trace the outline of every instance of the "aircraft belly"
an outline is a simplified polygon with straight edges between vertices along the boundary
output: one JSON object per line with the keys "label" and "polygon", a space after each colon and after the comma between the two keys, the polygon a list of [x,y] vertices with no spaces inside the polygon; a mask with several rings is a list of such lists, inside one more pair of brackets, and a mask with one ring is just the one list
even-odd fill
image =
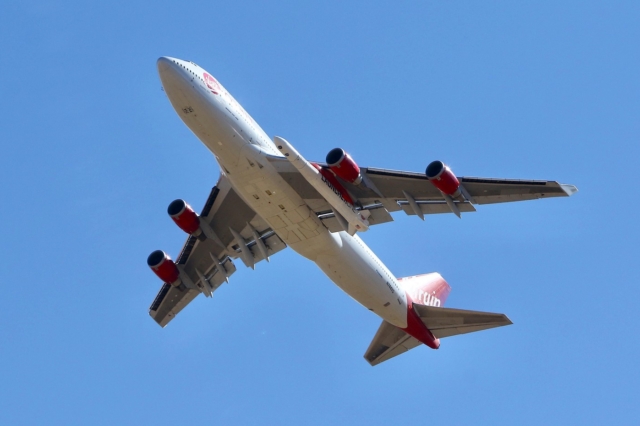
{"label": "aircraft belly", "polygon": [[265,158],[260,147],[252,144],[247,144],[241,150],[237,164],[228,170],[227,177],[231,182],[239,195],[254,211],[262,217],[283,241],[295,251],[307,258],[314,259],[319,249],[331,244],[331,240],[327,229],[305,202],[284,180]]}
{"label": "aircraft belly", "polygon": [[303,199],[287,184],[268,161],[264,157],[264,153],[261,146],[247,142],[242,134],[254,136],[249,126],[241,126],[236,123],[221,110],[222,104],[198,93],[194,92],[184,96],[196,114],[182,116],[183,121],[215,156],[237,193],[253,210],[263,218],[284,242],[306,257],[314,257],[313,250],[308,250],[315,245],[306,245],[300,251],[296,250],[296,244],[318,236],[321,230],[327,230],[314,213],[310,211]]}
{"label": "aircraft belly", "polygon": [[304,201],[284,180],[269,163],[260,158],[260,148],[250,144],[242,149],[237,166],[227,176],[240,196],[261,216],[287,245],[299,254],[315,262],[332,281],[357,301],[389,322],[400,327],[406,327],[407,312],[405,295],[394,277],[358,236],[351,237],[347,232],[330,233]]}
{"label": "aircraft belly", "polygon": [[331,234],[341,242],[318,256],[315,261],[322,271],[337,285],[344,291],[361,304],[392,324],[402,328],[407,326],[407,307],[406,296],[398,284],[396,280],[379,260],[357,236],[351,236],[345,232]]}

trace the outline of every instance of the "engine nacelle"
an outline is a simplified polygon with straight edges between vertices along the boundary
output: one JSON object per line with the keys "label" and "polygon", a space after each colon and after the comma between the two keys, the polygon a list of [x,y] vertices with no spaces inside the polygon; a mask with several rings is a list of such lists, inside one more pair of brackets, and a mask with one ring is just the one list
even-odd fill
{"label": "engine nacelle", "polygon": [[170,257],[166,253],[161,250],[156,250],[150,254],[147,260],[147,264],[156,275],[162,280],[167,283],[174,283],[178,281],[179,277],[179,271],[176,265]]}
{"label": "engine nacelle", "polygon": [[334,194],[337,190],[337,194],[344,200],[348,202],[349,204],[354,205],[354,202],[351,196],[346,190],[343,185],[341,185],[332,172],[328,169],[321,166],[316,163],[311,163],[312,166],[318,170],[325,180],[329,182],[334,190]]}
{"label": "engine nacelle", "polygon": [[363,180],[360,172],[360,168],[346,151],[340,148],[334,148],[327,154],[326,161],[330,169],[338,176],[349,183],[358,184]]}
{"label": "engine nacelle", "polygon": [[457,178],[450,168],[440,161],[433,161],[426,167],[426,176],[432,184],[442,192],[454,198],[458,198],[460,195],[460,189],[459,191],[460,184]]}
{"label": "engine nacelle", "polygon": [[200,221],[199,217],[192,208],[191,206],[181,199],[177,199],[170,204],[167,210],[172,220],[177,224],[180,229],[189,234],[195,234],[200,228]]}

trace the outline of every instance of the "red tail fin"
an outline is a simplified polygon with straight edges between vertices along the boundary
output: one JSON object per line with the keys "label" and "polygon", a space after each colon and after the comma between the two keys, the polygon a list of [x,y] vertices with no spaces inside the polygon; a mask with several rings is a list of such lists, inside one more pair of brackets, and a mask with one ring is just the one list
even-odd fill
{"label": "red tail fin", "polygon": [[450,286],[439,273],[429,273],[420,275],[400,278],[398,280],[404,289],[415,303],[423,305],[436,307],[443,306],[451,290]]}

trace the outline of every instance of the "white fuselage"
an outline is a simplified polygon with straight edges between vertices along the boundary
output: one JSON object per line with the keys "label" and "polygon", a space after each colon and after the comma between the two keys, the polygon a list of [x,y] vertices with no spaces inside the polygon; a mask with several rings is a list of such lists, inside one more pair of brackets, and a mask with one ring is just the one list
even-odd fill
{"label": "white fuselage", "polygon": [[378,258],[357,235],[352,236],[345,232],[331,233],[321,222],[316,215],[280,175],[266,158],[270,156],[283,157],[268,136],[234,98],[209,74],[194,63],[164,56],[158,60],[158,68],[164,89],[177,113],[186,124],[214,155],[222,170],[240,196],[257,214],[261,216],[286,244],[299,254],[311,260],[340,288],[364,306],[389,322],[401,328],[407,327],[407,300],[405,292],[398,281]]}

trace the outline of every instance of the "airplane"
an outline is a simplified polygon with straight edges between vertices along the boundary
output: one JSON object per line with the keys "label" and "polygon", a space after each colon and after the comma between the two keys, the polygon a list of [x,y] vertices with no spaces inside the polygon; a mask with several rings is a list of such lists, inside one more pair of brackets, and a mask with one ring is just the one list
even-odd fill
{"label": "airplane", "polygon": [[344,149],[337,148],[330,150],[324,163],[307,161],[286,139],[276,136],[272,140],[223,86],[209,73],[195,63],[171,57],[160,57],[157,66],[163,89],[181,120],[213,154],[220,168],[220,176],[199,215],[186,201],[178,199],[169,204],[168,214],[178,227],[189,235],[175,263],[164,251],[157,250],[148,255],[147,264],[164,283],[149,310],[150,316],[163,328],[200,293],[209,298],[236,271],[238,259],[248,269],[288,247],[313,262],[342,290],[366,308],[381,317],[382,322],[363,358],[372,365],[377,365],[422,344],[434,349],[439,349],[441,338],[513,324],[505,314],[447,308],[443,306],[452,288],[438,272],[396,278],[359,236],[373,226],[393,221],[391,213],[400,211],[424,220],[425,215],[451,213],[457,216],[476,211],[476,205],[570,196],[577,192],[577,187],[552,181],[459,177],[442,161],[432,161],[423,173],[360,167]]}

